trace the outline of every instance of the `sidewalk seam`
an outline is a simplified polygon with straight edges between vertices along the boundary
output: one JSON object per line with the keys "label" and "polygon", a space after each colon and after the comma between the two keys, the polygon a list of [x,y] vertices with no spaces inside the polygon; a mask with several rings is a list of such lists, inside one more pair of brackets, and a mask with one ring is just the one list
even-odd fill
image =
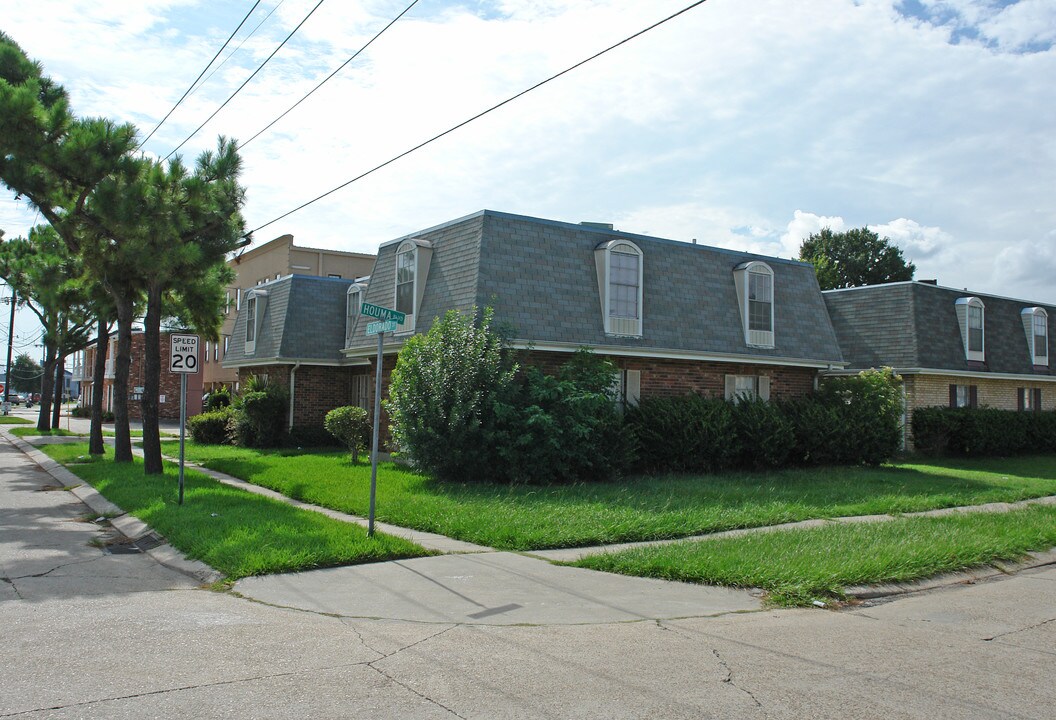
{"label": "sidewalk seam", "polygon": [[[34,446],[20,438],[9,433],[7,426],[0,426],[0,434],[51,477],[61,484],[90,509],[100,515],[117,512],[117,516],[111,519],[111,526],[132,542],[153,531],[148,525],[110,501],[88,484]],[[211,584],[223,578],[223,574],[202,561],[190,559],[166,542],[157,547],[143,552],[161,565],[185,575],[204,584]]]}

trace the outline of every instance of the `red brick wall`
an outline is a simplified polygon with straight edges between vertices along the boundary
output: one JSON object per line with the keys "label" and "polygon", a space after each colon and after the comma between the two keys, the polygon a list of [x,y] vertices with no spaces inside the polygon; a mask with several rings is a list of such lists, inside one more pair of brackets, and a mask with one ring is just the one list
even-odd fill
{"label": "red brick wall", "polygon": [[[169,334],[162,333],[160,343],[160,364],[161,368],[159,398],[159,416],[164,419],[178,420],[180,416],[180,399],[181,375],[168,372],[170,348]],[[140,420],[142,415],[140,396],[134,392],[136,388],[145,386],[145,337],[143,333],[135,333],[132,337],[131,358],[128,381],[129,395],[128,409],[131,420]],[[201,369],[202,346],[200,342],[199,349],[199,373],[187,374],[187,417],[202,412],[203,376]],[[94,370],[95,347],[88,347],[86,354],[86,372],[90,378]],[[110,387],[113,383],[113,378],[105,378],[102,391],[104,394],[104,410],[113,410],[105,402]],[[89,379],[83,383],[82,388],[90,388],[92,383]],[[112,344],[116,343],[116,335],[110,339]],[[86,392],[82,390],[82,397],[86,397]]]}
{"label": "red brick wall", "polygon": [[[352,404],[351,381],[352,373],[359,368],[302,365],[295,371],[293,401],[294,412],[293,425],[303,427],[322,426],[327,412],[337,407]],[[238,379],[242,392],[251,377],[267,375],[269,384],[275,384],[289,390],[291,365],[271,365],[249,368],[240,368]]]}
{"label": "red brick wall", "polygon": [[[641,394],[642,398],[679,396],[694,392],[710,397],[723,397],[725,392],[725,375],[766,375],[771,381],[771,399],[782,400],[810,395],[813,391],[817,369],[737,363],[703,362],[699,361],[619,357],[609,357],[620,369],[641,371]],[[534,351],[522,355],[522,361],[540,368],[551,374],[571,358],[571,354]]]}
{"label": "red brick wall", "polygon": [[[711,397],[724,397],[726,374],[763,375],[771,378],[771,398],[781,400],[812,394],[817,371],[809,368],[693,361],[611,357],[620,369],[641,370],[641,397],[677,396],[696,391]],[[339,406],[353,404],[353,377],[368,376],[367,405],[368,415],[373,415],[375,359],[371,357],[369,366],[336,367],[302,366],[297,370],[294,400],[294,424],[298,426],[321,425],[328,411]],[[270,382],[289,388],[290,364],[239,369],[240,387],[244,387],[250,376],[267,374]],[[551,374],[571,358],[571,354],[534,351],[520,354],[520,362],[534,365]],[[391,374],[396,362],[396,355],[386,355],[383,362],[382,399],[387,399]],[[381,419],[383,442],[388,436],[388,415],[383,408]]]}

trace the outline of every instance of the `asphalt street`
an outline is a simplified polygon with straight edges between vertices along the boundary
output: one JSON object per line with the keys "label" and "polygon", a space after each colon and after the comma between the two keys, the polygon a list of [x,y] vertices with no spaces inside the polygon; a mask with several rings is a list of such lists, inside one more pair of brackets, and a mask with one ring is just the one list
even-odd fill
{"label": "asphalt street", "polygon": [[[267,596],[240,582],[249,595],[208,590],[142,554],[109,554],[97,546],[113,531],[92,522],[94,514],[14,446],[0,439],[0,644],[0,718],[807,718],[1052,718],[1056,700],[1056,572],[1053,566],[842,609],[762,610],[748,594],[730,594],[728,608],[700,603],[699,588],[592,573],[550,574],[544,561],[507,553],[473,554],[281,576],[270,583],[298,596],[297,609],[281,606],[290,595]],[[447,581],[430,594],[420,591],[421,574]],[[514,605],[533,609],[532,622],[510,622]],[[498,563],[499,577],[478,566]],[[408,593],[398,591],[405,575]]]}

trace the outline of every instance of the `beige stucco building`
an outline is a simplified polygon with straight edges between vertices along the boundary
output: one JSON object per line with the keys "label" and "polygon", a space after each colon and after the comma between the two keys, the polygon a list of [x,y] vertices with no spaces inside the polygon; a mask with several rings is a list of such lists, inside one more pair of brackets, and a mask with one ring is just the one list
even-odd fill
{"label": "beige stucco building", "polygon": [[235,255],[228,263],[236,275],[234,283],[229,287],[227,308],[219,342],[206,342],[203,349],[203,373],[204,389],[208,391],[224,385],[237,390],[238,374],[237,369],[224,369],[222,364],[228,348],[232,330],[246,290],[286,275],[306,275],[335,278],[354,279],[370,275],[376,255],[295,246],[293,235],[286,234],[259,246]]}

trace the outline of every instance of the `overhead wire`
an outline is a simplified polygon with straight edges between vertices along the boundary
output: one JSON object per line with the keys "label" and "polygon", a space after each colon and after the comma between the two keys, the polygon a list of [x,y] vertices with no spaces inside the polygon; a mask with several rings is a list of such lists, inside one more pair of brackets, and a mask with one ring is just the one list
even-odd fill
{"label": "overhead wire", "polygon": [[195,87],[191,90],[190,95],[192,95],[203,86],[233,57],[237,54],[245,44],[275,12],[278,8],[282,6],[285,0],[280,0],[277,4],[271,8],[265,16],[261,20],[219,64]]}
{"label": "overhead wire", "polygon": [[246,237],[287,217],[403,158],[420,149],[456,131],[482,117],[565,75],[668,22],[705,3],[708,0],[697,0],[687,6],[610,46],[521,91],[465,120],[337,186],[255,228],[244,235]]}
{"label": "overhead wire", "polygon": [[214,118],[227,104],[233,100],[246,85],[257,75],[324,2],[326,0],[319,0],[313,8],[273,51],[233,93],[200,125],[175,148],[164,157],[166,161],[181,148]]}
{"label": "overhead wire", "polygon": [[247,140],[239,145],[239,149],[243,148],[278,122],[318,90],[358,56],[417,4],[420,0],[413,0],[409,5],[378,32],[365,44],[344,62],[334,70],[299,100]]}
{"label": "overhead wire", "polygon": [[147,136],[137,147],[143,147],[157,131],[191,92],[202,77],[224,50],[261,2],[261,0],[256,1],[235,29],[217,52],[179,99],[168,112]]}

